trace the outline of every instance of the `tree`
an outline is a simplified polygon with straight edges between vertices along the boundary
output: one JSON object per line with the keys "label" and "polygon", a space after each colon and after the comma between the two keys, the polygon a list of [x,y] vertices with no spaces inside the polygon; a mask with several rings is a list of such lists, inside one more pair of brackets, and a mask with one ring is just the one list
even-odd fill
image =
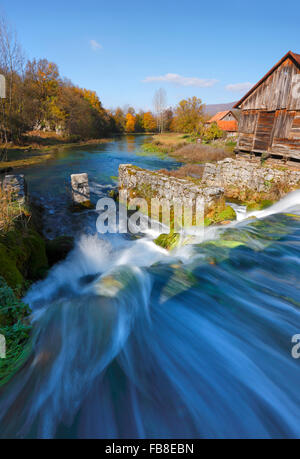
{"label": "tree", "polygon": [[155,131],[157,126],[157,122],[155,118],[151,112],[149,111],[143,114],[143,127],[146,132],[153,132]]}
{"label": "tree", "polygon": [[173,111],[172,108],[169,108],[164,111],[164,128],[167,132],[168,131],[172,130],[172,124],[174,117]]}
{"label": "tree", "polygon": [[23,85],[22,76],[24,64],[24,59],[22,50],[18,42],[16,33],[2,16],[0,19],[0,73],[5,77],[6,87],[6,97],[0,100],[0,130],[1,140],[5,145],[0,156],[0,160],[5,159],[7,155],[6,146],[7,142],[11,140],[19,140],[21,135],[26,129],[26,124],[24,114]]}
{"label": "tree", "polygon": [[203,111],[205,105],[201,102],[203,101],[195,96],[186,100],[181,100],[175,109],[175,119],[174,121],[175,129],[180,132],[192,134],[193,133],[197,134],[202,130],[203,120]]}
{"label": "tree", "polygon": [[35,129],[55,130],[56,126],[62,122],[64,118],[64,114],[60,110],[58,106],[58,101],[60,94],[60,84],[59,73],[57,65],[45,59],[35,60],[29,62],[28,60],[25,71],[25,79],[24,81],[27,98],[31,98],[31,106],[32,114],[35,119]]}
{"label": "tree", "polygon": [[214,140],[221,138],[223,138],[225,134],[223,130],[219,128],[219,126],[214,121],[208,128],[204,130],[203,140],[208,141],[208,142]]}
{"label": "tree", "polygon": [[144,112],[141,110],[136,114],[135,119],[135,132],[139,133],[144,132],[143,120],[144,118]]}
{"label": "tree", "polygon": [[112,117],[114,121],[115,127],[115,131],[118,133],[123,133],[125,130],[126,120],[124,112],[119,106],[112,114]]}
{"label": "tree", "polygon": [[154,101],[154,106],[157,117],[157,124],[159,132],[162,133],[164,129],[164,112],[166,105],[166,92],[162,87],[155,92],[153,103]]}
{"label": "tree", "polygon": [[131,113],[127,113],[126,118],[125,132],[130,133],[135,131],[135,126],[136,118]]}

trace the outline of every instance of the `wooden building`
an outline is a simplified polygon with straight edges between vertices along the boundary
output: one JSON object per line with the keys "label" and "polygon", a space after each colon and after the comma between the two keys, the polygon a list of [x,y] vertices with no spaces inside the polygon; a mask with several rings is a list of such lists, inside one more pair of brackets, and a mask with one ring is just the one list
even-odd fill
{"label": "wooden building", "polygon": [[237,133],[238,127],[238,121],[237,110],[227,110],[225,111],[219,112],[213,116],[209,121],[208,119],[207,125],[209,125],[215,122],[219,127],[221,129],[225,131],[230,135],[233,135]]}
{"label": "wooden building", "polygon": [[233,107],[240,109],[240,113],[238,129],[239,134],[237,148],[237,152],[244,152],[289,160],[300,161],[300,55],[289,52]]}

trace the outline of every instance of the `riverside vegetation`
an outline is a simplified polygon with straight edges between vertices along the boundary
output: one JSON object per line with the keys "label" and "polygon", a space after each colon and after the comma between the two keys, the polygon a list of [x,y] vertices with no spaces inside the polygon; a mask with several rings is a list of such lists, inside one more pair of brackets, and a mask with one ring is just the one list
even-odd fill
{"label": "riverside vegetation", "polygon": [[25,292],[32,283],[44,277],[51,266],[65,257],[74,244],[72,238],[62,236],[52,241],[47,241],[42,234],[40,209],[31,204],[26,203],[22,204],[15,200],[11,192],[0,188],[0,334],[5,335],[7,347],[7,357],[0,360],[0,385],[4,384],[17,370],[27,357],[31,327],[29,319],[30,309],[21,299]]}

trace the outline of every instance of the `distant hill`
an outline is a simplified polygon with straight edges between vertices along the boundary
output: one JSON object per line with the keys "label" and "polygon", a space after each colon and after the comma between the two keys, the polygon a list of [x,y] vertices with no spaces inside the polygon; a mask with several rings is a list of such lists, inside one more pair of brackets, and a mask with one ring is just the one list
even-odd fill
{"label": "distant hill", "polygon": [[212,116],[221,111],[231,110],[236,103],[237,102],[231,102],[233,103],[215,104],[209,104],[205,106],[205,110],[204,111],[206,115],[208,115]]}

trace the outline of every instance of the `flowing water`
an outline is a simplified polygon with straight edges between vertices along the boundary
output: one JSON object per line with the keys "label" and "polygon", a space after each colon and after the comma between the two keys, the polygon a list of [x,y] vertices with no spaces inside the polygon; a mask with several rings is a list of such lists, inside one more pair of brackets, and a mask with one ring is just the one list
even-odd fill
{"label": "flowing water", "polygon": [[[77,238],[76,247],[66,260],[53,267],[46,279],[32,286],[25,299],[31,305],[34,330],[32,342],[33,350],[25,366],[0,393],[0,437],[156,438],[241,437],[300,437],[300,360],[292,357],[292,337],[300,332],[300,191],[296,191],[265,211],[246,214],[244,208],[238,207],[238,221],[225,227],[209,228],[202,236],[170,253],[156,246],[150,234],[135,239],[125,235],[98,235],[91,230],[97,216],[92,212],[81,215],[80,225],[72,226]],[[32,192],[38,192],[50,205],[45,219],[51,222],[51,211],[58,212],[56,228],[64,218],[59,197],[67,173],[88,171],[101,193],[114,184],[109,176],[117,175],[117,164],[128,162],[151,168],[159,168],[167,164],[162,159],[138,156],[137,152],[142,138],[134,139],[134,148],[129,152],[126,138],[78,155],[76,151],[46,164],[43,170],[31,168],[26,173]],[[49,195],[52,185],[59,188],[56,194],[58,205]]]}

